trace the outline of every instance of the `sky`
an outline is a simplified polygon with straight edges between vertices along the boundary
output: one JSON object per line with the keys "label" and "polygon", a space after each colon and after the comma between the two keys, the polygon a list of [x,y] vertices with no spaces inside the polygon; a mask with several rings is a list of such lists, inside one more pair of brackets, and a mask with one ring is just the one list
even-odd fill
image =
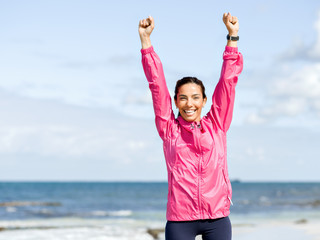
{"label": "sky", "polygon": [[[138,34],[138,21],[151,15],[155,18],[155,28],[151,37],[152,45],[162,61],[169,90],[173,94],[175,82],[185,76],[195,76],[204,81],[208,97],[212,95],[220,73],[227,31],[222,21],[223,12],[228,12],[238,17],[240,26],[238,47],[244,58],[244,68],[237,85],[233,121],[228,133],[228,162],[230,178],[246,181],[320,181],[318,170],[320,166],[320,97],[320,2],[316,0],[304,1],[216,1],[124,1],[73,0],[63,1],[8,1],[0,0],[0,181],[167,181],[167,176],[161,141],[155,127],[151,96],[141,64],[140,41]],[[204,114],[209,110],[211,102],[209,97]]]}

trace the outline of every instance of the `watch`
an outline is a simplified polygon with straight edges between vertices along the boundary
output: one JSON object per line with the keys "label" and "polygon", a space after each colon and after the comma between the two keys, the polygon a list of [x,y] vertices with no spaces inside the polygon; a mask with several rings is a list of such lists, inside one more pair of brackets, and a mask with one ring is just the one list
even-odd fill
{"label": "watch", "polygon": [[230,36],[228,33],[227,38],[227,40],[236,41],[238,41],[239,40],[239,36]]}

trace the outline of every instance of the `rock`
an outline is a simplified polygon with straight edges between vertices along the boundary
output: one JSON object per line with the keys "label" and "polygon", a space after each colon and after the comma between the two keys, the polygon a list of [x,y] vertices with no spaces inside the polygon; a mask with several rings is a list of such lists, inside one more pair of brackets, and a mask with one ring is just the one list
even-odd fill
{"label": "rock", "polygon": [[320,200],[316,200],[313,202],[312,203],[311,205],[314,207],[316,207],[320,206]]}
{"label": "rock", "polygon": [[155,239],[159,239],[159,234],[165,231],[164,230],[163,228],[160,229],[148,229],[147,232],[148,233]]}
{"label": "rock", "polygon": [[306,224],[307,222],[307,220],[305,219],[300,219],[294,222],[297,224]]}

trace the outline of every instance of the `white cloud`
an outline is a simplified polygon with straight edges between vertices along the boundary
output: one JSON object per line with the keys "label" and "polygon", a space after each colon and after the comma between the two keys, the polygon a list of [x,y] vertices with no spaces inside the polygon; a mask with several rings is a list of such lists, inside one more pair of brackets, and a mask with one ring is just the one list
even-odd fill
{"label": "white cloud", "polygon": [[[250,113],[246,118],[246,122],[253,124],[261,124],[281,122],[281,119],[290,119],[292,124],[292,119],[295,119],[296,125],[309,125],[310,123],[320,125],[320,102],[320,62],[308,61],[311,60],[320,59],[320,11],[319,14],[319,18],[315,24],[317,35],[316,43],[308,47],[308,52],[306,47],[299,47],[293,52],[291,47],[290,59],[300,60],[300,62],[287,62],[279,61],[277,68],[274,69],[265,89],[264,96],[264,102],[257,107],[255,111]],[[296,53],[298,52],[303,52],[303,55]]]}
{"label": "white cloud", "polygon": [[318,13],[318,20],[315,22],[314,27],[317,33],[317,36],[315,44],[313,44],[311,48],[308,52],[308,55],[312,58],[319,59],[320,57],[320,10]]}
{"label": "white cloud", "polygon": [[280,116],[282,115],[294,117],[302,113],[306,110],[307,104],[307,103],[306,99],[300,98],[289,97],[289,98],[281,100],[282,99],[278,99],[276,104],[273,105],[265,108],[261,111],[261,114],[266,117]]}
{"label": "white cloud", "polygon": [[281,77],[276,77],[271,83],[267,93],[267,97],[270,103],[259,110],[260,116],[258,118],[262,123],[261,119],[269,119],[269,120],[283,116],[294,117],[312,114],[320,114],[319,104],[320,98],[320,63],[314,63],[310,65],[305,66],[300,69],[291,69],[292,72],[288,73],[288,75],[281,74]]}
{"label": "white cloud", "polygon": [[[162,179],[166,176],[161,141],[156,132],[154,121],[131,118],[118,113],[111,109],[95,109],[72,106],[52,101],[37,100],[6,94],[0,91],[0,129],[0,180],[13,179],[32,180],[39,179],[46,180],[57,179],[70,180],[74,179],[103,180]],[[147,164],[149,169],[156,169],[156,173],[143,169]]]}
{"label": "white cloud", "polygon": [[319,61],[320,59],[320,10],[318,13],[318,18],[314,24],[314,28],[316,32],[316,38],[314,42],[310,45],[305,45],[305,43],[300,39],[295,41],[294,45],[290,47],[290,49],[285,52],[281,55],[280,59],[285,60],[302,60],[300,59],[311,61]]}
{"label": "white cloud", "polygon": [[229,171],[231,179],[250,180],[274,180],[272,181],[281,180],[283,181],[300,180],[318,181],[319,177],[318,171],[320,164],[316,157],[319,153],[319,145],[320,143],[319,132],[314,129],[308,129],[296,127],[290,127],[286,128],[278,127],[269,127],[265,125],[259,126],[251,126],[231,127],[228,136],[228,159]]}
{"label": "white cloud", "polygon": [[148,105],[152,104],[152,98],[151,93],[149,89],[145,89],[144,91],[136,89],[130,91],[125,98],[124,103],[127,104],[135,104],[139,105],[148,104]]}
{"label": "white cloud", "polygon": [[246,121],[251,124],[262,124],[266,122],[266,118],[264,117],[263,117],[255,112],[252,112],[248,114],[247,117]]}
{"label": "white cloud", "polygon": [[[320,114],[320,99],[317,100],[316,101],[314,101],[314,107],[318,110],[319,113]],[[319,115],[320,116],[320,115]]]}
{"label": "white cloud", "polygon": [[276,96],[287,96],[302,97],[311,99],[315,99],[320,98],[320,63],[316,63],[312,64],[308,64],[300,69],[291,69],[291,72],[289,76],[283,76],[279,79],[280,78],[276,79],[270,90],[270,93]]}

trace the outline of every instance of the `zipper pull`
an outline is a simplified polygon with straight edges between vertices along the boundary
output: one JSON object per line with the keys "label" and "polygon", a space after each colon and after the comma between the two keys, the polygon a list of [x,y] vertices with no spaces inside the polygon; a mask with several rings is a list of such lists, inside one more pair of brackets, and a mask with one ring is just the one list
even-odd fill
{"label": "zipper pull", "polygon": [[233,203],[230,197],[228,195],[228,198],[232,206],[233,206]]}

